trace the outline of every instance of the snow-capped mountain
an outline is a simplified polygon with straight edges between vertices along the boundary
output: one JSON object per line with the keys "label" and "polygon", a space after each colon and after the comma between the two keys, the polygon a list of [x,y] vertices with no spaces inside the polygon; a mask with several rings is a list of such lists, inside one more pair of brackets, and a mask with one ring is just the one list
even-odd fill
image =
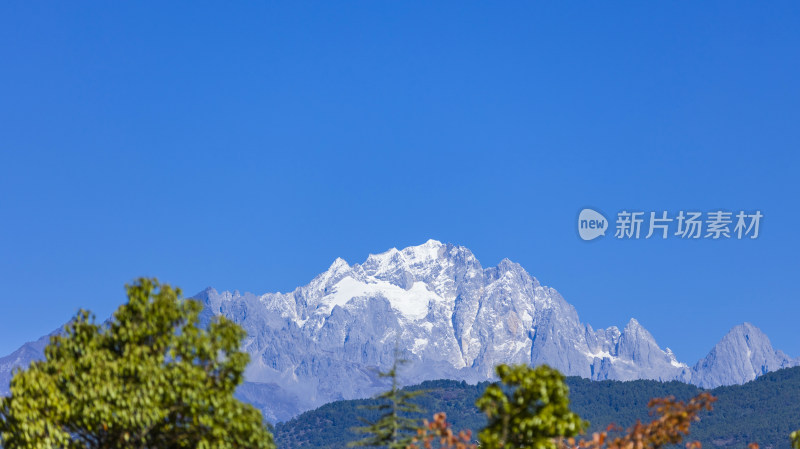
{"label": "snow-capped mountain", "polygon": [[[500,363],[550,364],[567,374],[594,379],[639,379],[678,380],[710,386],[747,381],[764,372],[760,367],[748,376],[727,374],[728,365],[737,365],[746,352],[730,351],[723,355],[730,360],[698,371],[678,361],[670,349],[661,349],[650,333],[633,318],[622,330],[615,327],[596,330],[580,321],[576,310],[553,289],[543,286],[517,264],[505,259],[495,267],[485,269],[468,249],[431,240],[422,245],[369,256],[363,264],[350,265],[340,258],[307,285],[289,293],[257,295],[208,289],[195,297],[206,305],[206,318],[221,314],[244,326],[248,333],[244,348],[253,356],[246,377],[264,388],[278,389],[302,410],[334,400],[368,396],[384,388],[375,375],[375,368],[391,365],[395,344],[405,352],[405,357],[411,361],[403,373],[406,384],[439,378],[477,381],[491,379],[493,367]],[[255,390],[250,389],[247,395],[255,403]],[[799,363],[788,359],[781,366],[788,366]]]}
{"label": "snow-capped mountain", "polygon": [[[678,361],[670,349],[661,349],[651,334],[633,318],[622,330],[615,327],[596,330],[580,321],[576,310],[553,289],[542,285],[519,265],[505,259],[495,267],[485,269],[468,249],[431,240],[421,245],[369,256],[364,263],[352,265],[337,258],[327,271],[292,292],[259,294],[206,290],[193,297],[204,304],[203,320],[220,314],[242,325],[248,333],[243,348],[252,356],[246,375],[248,382],[239,389],[238,396],[260,407],[270,421],[280,421],[330,401],[370,396],[386,387],[375,371],[392,365],[396,346],[410,362],[403,370],[403,381],[409,384],[431,379],[448,378],[473,382],[492,378],[494,366],[500,363],[549,364],[567,374],[594,379],[638,379],[679,380],[707,387],[746,382],[767,371],[800,364],[772,348],[768,340],[758,329],[748,324],[735,328],[694,369]],[[14,355],[0,361],[0,374],[5,373],[3,363]]]}

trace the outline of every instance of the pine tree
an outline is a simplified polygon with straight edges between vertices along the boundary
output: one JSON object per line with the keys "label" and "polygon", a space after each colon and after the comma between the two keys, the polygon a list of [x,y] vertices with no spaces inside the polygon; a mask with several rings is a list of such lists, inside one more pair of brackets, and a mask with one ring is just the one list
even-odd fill
{"label": "pine tree", "polygon": [[410,414],[423,413],[418,405],[412,402],[413,398],[425,392],[423,391],[405,391],[401,389],[398,380],[398,367],[408,361],[400,357],[399,350],[395,347],[395,359],[391,369],[387,372],[379,372],[380,377],[391,379],[391,386],[389,390],[374,397],[383,402],[378,405],[364,408],[381,412],[380,418],[373,422],[362,420],[368,425],[352,429],[366,436],[360,440],[352,442],[348,446],[371,447],[378,447],[392,449],[405,449],[412,441],[419,427],[418,420],[409,417]]}

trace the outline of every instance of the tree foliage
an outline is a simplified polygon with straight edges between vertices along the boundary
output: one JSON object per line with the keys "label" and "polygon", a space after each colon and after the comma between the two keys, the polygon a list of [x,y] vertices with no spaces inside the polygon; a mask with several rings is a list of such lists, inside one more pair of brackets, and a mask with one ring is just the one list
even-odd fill
{"label": "tree foliage", "polygon": [[363,439],[348,444],[352,446],[385,447],[391,449],[405,449],[411,442],[419,427],[419,422],[408,415],[420,413],[421,409],[411,400],[425,391],[411,391],[401,389],[398,380],[398,367],[406,361],[400,357],[397,348],[392,368],[387,372],[379,372],[380,376],[391,380],[390,389],[376,397],[381,403],[367,408],[379,411],[381,414],[375,422],[366,422],[366,426],[358,427],[354,429],[357,433],[365,434]]}
{"label": "tree foliage", "polygon": [[107,323],[97,324],[90,312],[82,311],[65,327],[63,335],[53,337],[45,350],[45,359],[31,364],[27,370],[17,372],[11,382],[11,395],[0,400],[0,436],[4,448],[195,448],[274,448],[271,434],[265,426],[259,411],[233,398],[234,389],[242,380],[248,356],[238,348],[245,333],[239,326],[222,318],[213,321],[204,329],[199,326],[200,303],[182,298],[180,290],[154,280],[142,278],[127,287],[128,303],[121,306]]}
{"label": "tree foliage", "polygon": [[792,443],[792,447],[795,449],[800,449],[800,430],[799,430],[792,432],[790,436]]}
{"label": "tree foliage", "polygon": [[[717,398],[712,412],[703,411],[698,414],[702,421],[692,423],[690,439],[702,441],[704,448],[747,448],[749,442],[756,441],[764,448],[792,449],[789,433],[800,428],[800,366],[765,374],[747,384],[716,388],[708,391]],[[596,381],[575,377],[567,377],[566,382],[569,387],[570,409],[591,423],[590,432],[605,431],[611,422],[629,429],[639,420],[644,423],[651,421],[647,406],[652,398],[674,396],[677,400],[688,401],[705,390],[678,381],[664,382],[649,380],[625,381]],[[275,428],[276,441],[282,449],[342,449],[355,438],[349,429],[360,424],[357,416],[365,414],[359,405],[376,404],[374,399],[333,402],[283,423],[278,423]],[[448,421],[456,429],[471,429],[474,438],[487,422],[485,414],[475,407],[475,402],[490,384],[483,382],[474,386],[460,381],[439,380],[426,382],[408,389],[425,389],[427,393],[414,399],[425,410],[446,412]],[[377,413],[370,412],[369,419],[377,419]],[[413,415],[421,420],[425,416]]]}
{"label": "tree foliage", "polygon": [[463,430],[457,433],[452,430],[444,412],[440,412],[435,414],[432,421],[423,420],[423,426],[417,430],[417,435],[407,447],[407,449],[434,449],[435,446],[441,449],[476,449],[479,447],[471,441],[471,430]]}
{"label": "tree foliage", "polygon": [[[639,421],[616,437],[610,437],[608,432],[618,432],[622,430],[611,424],[606,431],[593,433],[590,438],[577,440],[573,437],[553,436],[549,440],[560,449],[658,449],[666,446],[679,444],[689,433],[691,424],[699,419],[698,414],[704,410],[711,410],[711,405],[716,399],[705,391],[687,402],[676,400],[672,397],[652,399],[649,403],[653,413],[658,416],[646,425]],[[418,435],[407,449],[479,449],[471,440],[471,434],[469,430],[454,432],[447,421],[445,413],[440,412],[434,415],[433,421],[425,420],[423,427],[418,430]],[[686,444],[686,449],[701,449],[701,444],[695,440]],[[759,449],[759,444],[751,443],[748,449]]]}
{"label": "tree foliage", "polygon": [[[611,426],[607,431],[593,433],[591,439],[587,439],[576,442],[573,438],[567,439],[561,447],[572,449],[658,449],[665,446],[679,444],[689,433],[691,424],[699,420],[698,414],[705,410],[712,411],[712,405],[716,399],[710,393],[704,392],[686,402],[677,400],[673,397],[657,398],[650,401],[649,406],[657,418],[646,424],[642,424],[640,420],[620,436],[610,439],[608,431],[615,430],[615,426]],[[686,444],[686,449],[700,449],[701,444],[695,440]],[[757,449],[758,445],[751,445],[750,449]]]}
{"label": "tree foliage", "polygon": [[502,384],[491,384],[475,404],[487,415],[488,421],[487,426],[478,434],[482,449],[556,449],[554,438],[575,436],[589,425],[569,409],[569,389],[566,384],[564,376],[556,370],[544,365],[533,368],[526,365],[498,365],[495,370]]}

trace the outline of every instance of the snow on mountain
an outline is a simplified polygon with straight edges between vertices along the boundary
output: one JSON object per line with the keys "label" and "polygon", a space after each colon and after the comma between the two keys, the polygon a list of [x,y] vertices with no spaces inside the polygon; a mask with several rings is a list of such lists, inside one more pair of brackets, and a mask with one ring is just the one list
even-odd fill
{"label": "snow on mountain", "polygon": [[[520,266],[506,259],[493,268],[484,268],[468,249],[431,240],[421,245],[369,256],[363,264],[350,265],[338,258],[327,271],[291,293],[260,295],[222,292],[209,289],[195,297],[205,303],[207,318],[221,314],[243,325],[249,334],[244,348],[253,356],[247,374],[248,380],[265,385],[275,385],[297,398],[298,412],[334,400],[368,396],[384,388],[374,371],[391,365],[395,343],[404,351],[411,363],[404,372],[406,384],[444,377],[475,382],[492,378],[494,366],[500,363],[550,364],[567,374],[594,379],[644,379],[693,381],[694,370],[678,361],[670,349],[662,350],[650,333],[633,318],[621,331],[615,327],[596,330],[581,322],[576,311],[556,290],[543,286]],[[274,413],[273,419],[286,419]]]}
{"label": "snow on mountain", "polygon": [[[386,388],[376,371],[391,366],[396,345],[410,362],[403,370],[403,382],[409,384],[431,379],[446,378],[475,382],[492,378],[494,366],[500,363],[548,364],[567,374],[594,379],[636,379],[681,380],[707,387],[746,382],[767,371],[799,363],[772,349],[766,336],[750,324],[735,327],[694,369],[678,361],[670,349],[662,350],[650,333],[633,318],[621,331],[616,327],[596,330],[580,321],[577,312],[556,290],[543,286],[519,265],[504,258],[496,267],[484,268],[467,248],[430,240],[424,244],[369,256],[363,264],[350,265],[340,258],[308,284],[288,293],[254,294],[207,289],[194,297],[205,305],[202,318],[205,322],[220,314],[242,325],[247,332],[243,347],[252,357],[246,373],[247,383],[237,391],[239,397],[258,406],[270,421],[280,421],[333,400],[367,397]],[[42,352],[43,343],[22,349],[0,361],[0,382],[6,387],[11,366],[24,366]]]}

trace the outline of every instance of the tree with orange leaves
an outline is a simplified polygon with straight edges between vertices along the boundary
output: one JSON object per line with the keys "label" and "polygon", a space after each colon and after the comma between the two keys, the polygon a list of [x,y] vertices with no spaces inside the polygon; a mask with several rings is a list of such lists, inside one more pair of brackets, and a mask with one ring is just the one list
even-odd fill
{"label": "tree with orange leaves", "polygon": [[406,449],[432,449],[438,444],[438,448],[461,449],[477,449],[477,445],[471,441],[471,430],[464,430],[456,433],[451,429],[444,412],[434,414],[433,421],[423,420],[423,426],[417,430],[417,435],[407,447]]}
{"label": "tree with orange leaves", "polygon": [[[607,431],[594,433],[591,438],[577,441],[573,437],[562,441],[562,449],[658,449],[666,445],[680,444],[689,431],[692,423],[699,420],[698,414],[704,410],[711,410],[713,402],[717,399],[705,391],[688,402],[677,401],[672,397],[653,399],[648,405],[653,409],[652,413],[659,416],[648,424],[643,424],[639,420],[621,436],[609,439],[609,432],[617,429],[611,425]],[[686,449],[700,449],[701,445],[697,440],[686,444]]]}
{"label": "tree with orange leaves", "polygon": [[[530,447],[552,447],[560,449],[659,449],[665,446],[679,444],[689,433],[691,424],[699,420],[699,414],[705,410],[711,410],[716,399],[708,393],[702,393],[687,402],[677,400],[673,397],[653,399],[648,405],[656,417],[646,425],[638,421],[619,436],[611,437],[610,433],[622,430],[613,425],[603,432],[593,433],[589,439],[576,440],[574,429],[579,426],[576,416],[567,410],[566,392],[559,383],[563,378],[554,375],[556,371],[548,368],[538,371],[520,366],[499,368],[503,385],[497,385],[493,395],[485,395],[480,400],[491,422],[506,423],[501,429],[504,438],[496,440],[501,448],[514,449]],[[436,413],[432,421],[426,420],[407,449],[476,449],[480,446],[473,443],[470,431],[453,432],[444,413]],[[555,433],[545,435],[532,424],[549,424],[545,429],[556,429]],[[557,415],[542,406],[549,403],[564,406]],[[701,449],[701,444],[695,440],[685,444],[687,449]],[[572,426],[555,422],[556,416],[567,417]],[[536,393],[517,391],[520,387],[537,390]],[[525,409],[512,414],[512,406]],[[758,449],[758,444],[752,443],[748,449]],[[536,400],[525,397],[529,393],[534,395]],[[800,432],[795,432],[792,438],[796,438]]]}

